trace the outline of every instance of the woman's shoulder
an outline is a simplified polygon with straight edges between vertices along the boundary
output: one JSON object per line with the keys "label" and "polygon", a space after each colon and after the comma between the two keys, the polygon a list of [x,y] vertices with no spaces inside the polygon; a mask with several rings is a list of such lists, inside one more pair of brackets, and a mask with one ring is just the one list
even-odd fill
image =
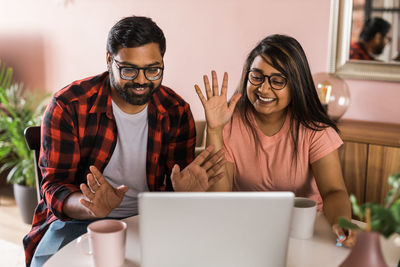
{"label": "woman's shoulder", "polygon": [[337,144],[341,144],[342,142],[341,138],[338,132],[331,126],[321,122],[316,122],[312,124],[310,124],[307,126],[303,124],[300,124],[299,131],[299,136],[303,136],[303,139],[311,144],[314,143],[319,142]]}

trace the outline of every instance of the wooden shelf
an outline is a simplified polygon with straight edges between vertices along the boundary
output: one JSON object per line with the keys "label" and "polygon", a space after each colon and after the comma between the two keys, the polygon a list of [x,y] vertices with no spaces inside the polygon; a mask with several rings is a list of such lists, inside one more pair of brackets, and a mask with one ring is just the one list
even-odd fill
{"label": "wooden shelf", "polygon": [[353,141],[353,142],[370,144],[383,145],[387,146],[400,147],[400,124],[394,124],[377,122],[373,122],[352,120],[340,120],[337,125],[341,132],[341,136],[344,141]]}

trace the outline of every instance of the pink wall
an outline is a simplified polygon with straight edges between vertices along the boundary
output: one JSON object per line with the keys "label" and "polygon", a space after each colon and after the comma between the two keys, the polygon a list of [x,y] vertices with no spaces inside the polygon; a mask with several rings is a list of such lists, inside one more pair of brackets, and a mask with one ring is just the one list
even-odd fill
{"label": "pink wall", "polygon": [[[173,88],[190,103],[195,119],[204,119],[202,107],[192,86],[202,81],[202,75],[214,69],[221,73],[226,70],[230,76],[229,94],[233,92],[237,84],[246,54],[257,42],[268,34],[279,33],[291,35],[299,40],[302,44],[308,56],[311,68],[313,73],[327,71],[328,62],[329,18],[330,0],[279,0],[236,0],[167,0],[74,0],[73,4],[66,7],[57,4],[58,0],[29,0],[7,1],[3,0],[1,9],[5,11],[0,18],[0,37],[7,33],[26,34],[38,34],[44,41],[44,56],[45,88],[50,91],[55,91],[75,80],[104,71],[106,67],[105,60],[106,37],[109,29],[121,17],[133,14],[151,16],[164,31],[167,39],[167,51],[165,57],[165,70],[164,84]],[[354,119],[400,123],[400,106],[397,102],[400,97],[400,83],[391,83],[348,80],[352,100],[351,105],[344,117]],[[27,62],[34,68],[36,62]]]}

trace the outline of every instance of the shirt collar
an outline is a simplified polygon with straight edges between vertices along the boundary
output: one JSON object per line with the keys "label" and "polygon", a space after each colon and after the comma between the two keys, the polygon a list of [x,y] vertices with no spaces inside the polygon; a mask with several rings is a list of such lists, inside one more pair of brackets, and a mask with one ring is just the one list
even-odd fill
{"label": "shirt collar", "polygon": [[107,117],[111,119],[113,118],[112,106],[111,97],[111,89],[108,70],[107,71],[100,75],[103,76],[101,80],[101,82],[98,86],[97,91],[98,89],[97,97],[94,104],[91,108],[89,112],[90,113],[106,113]]}

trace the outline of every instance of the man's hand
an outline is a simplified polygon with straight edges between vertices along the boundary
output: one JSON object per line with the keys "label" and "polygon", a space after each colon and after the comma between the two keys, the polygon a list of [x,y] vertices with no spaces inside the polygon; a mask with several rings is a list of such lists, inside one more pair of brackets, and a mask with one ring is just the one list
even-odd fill
{"label": "man's hand", "polygon": [[92,215],[98,218],[102,218],[107,216],[111,211],[120,205],[125,194],[128,190],[128,186],[122,185],[117,188],[112,187],[106,180],[100,171],[94,166],[90,166],[89,171],[92,172],[87,175],[87,184],[81,184],[80,188],[85,198],[80,199],[81,204],[88,208]]}
{"label": "man's hand", "polygon": [[211,145],[198,155],[193,162],[189,164],[186,168],[181,171],[178,165],[174,165],[171,175],[172,184],[175,191],[207,191],[211,186],[217,182],[224,176],[224,172],[219,170],[222,168],[225,162],[224,152],[221,148],[218,152],[211,156],[210,155],[214,148],[212,145]]}

